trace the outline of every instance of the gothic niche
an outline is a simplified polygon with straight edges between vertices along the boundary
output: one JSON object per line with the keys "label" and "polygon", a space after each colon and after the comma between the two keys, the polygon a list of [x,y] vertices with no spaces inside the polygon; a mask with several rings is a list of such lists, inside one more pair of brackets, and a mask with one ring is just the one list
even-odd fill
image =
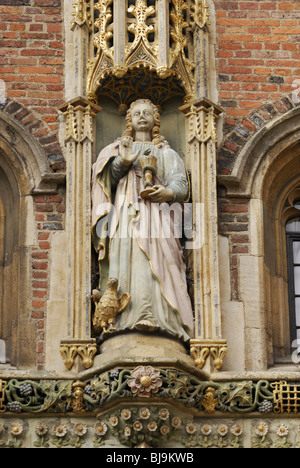
{"label": "gothic niche", "polygon": [[[188,201],[190,194],[186,168],[181,158],[168,144],[160,133],[160,115],[158,109],[150,100],[140,99],[131,104],[126,117],[126,128],[121,137],[102,150],[94,166],[93,183],[93,239],[95,248],[99,255],[100,277],[100,291],[94,290],[93,296],[96,307],[93,322],[95,334],[104,338],[108,335],[117,333],[148,332],[166,335],[180,341],[188,346],[190,340],[194,335],[194,324],[193,313],[185,276],[185,268],[180,241],[183,233],[179,231],[183,213],[183,202]],[[171,209],[174,216],[170,216]]]}

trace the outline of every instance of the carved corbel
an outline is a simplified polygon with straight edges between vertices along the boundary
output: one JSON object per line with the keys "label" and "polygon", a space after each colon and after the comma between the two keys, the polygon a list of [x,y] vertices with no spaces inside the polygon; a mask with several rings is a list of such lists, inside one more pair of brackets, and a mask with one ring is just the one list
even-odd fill
{"label": "carved corbel", "polygon": [[74,364],[76,356],[77,356],[77,348],[76,344],[64,343],[62,341],[60,348],[60,352],[66,368],[69,370],[71,370]]}
{"label": "carved corbel", "polygon": [[93,365],[94,358],[97,352],[97,348],[96,339],[80,340],[71,340],[62,340],[60,347],[60,352],[65,365],[68,370],[70,370],[74,367],[76,357],[78,356],[81,358],[84,368],[87,369],[91,368]]}
{"label": "carved corbel", "polygon": [[222,339],[218,340],[200,339],[192,339],[190,343],[190,352],[195,361],[196,366],[202,369],[208,361],[208,357],[212,357],[214,369],[218,371],[222,368],[224,360],[228,350],[227,345],[227,341]]}

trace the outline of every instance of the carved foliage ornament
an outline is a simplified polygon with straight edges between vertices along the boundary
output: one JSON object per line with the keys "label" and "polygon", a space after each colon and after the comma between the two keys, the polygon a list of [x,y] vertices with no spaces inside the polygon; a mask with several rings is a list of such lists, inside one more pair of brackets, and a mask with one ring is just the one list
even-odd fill
{"label": "carved foliage ornament", "polygon": [[[194,35],[197,28],[205,29],[209,24],[209,8],[205,0],[172,0],[154,4],[148,0],[127,1],[125,20],[125,25],[118,25],[118,32],[114,29],[116,23],[113,18],[114,0],[99,0],[94,4],[94,9],[97,13],[94,23],[93,43],[95,52],[88,62],[87,93],[89,99],[97,102],[97,91],[107,77],[112,76],[119,78],[124,77],[130,69],[141,67],[155,71],[158,77],[164,80],[170,76],[177,77],[183,88],[188,101],[192,100],[195,94],[194,71],[195,67],[194,58]],[[166,10],[169,15],[163,27],[169,34],[162,33],[161,18],[165,18]],[[83,1],[78,0],[75,12],[80,11],[80,5]],[[116,36],[124,38],[118,41],[114,40]],[[121,48],[119,52],[115,47]],[[76,18],[79,14],[74,14]]]}
{"label": "carved foliage ornament", "polygon": [[[259,411],[264,414],[272,413],[274,404],[278,401],[277,391],[282,383],[273,384],[266,381],[216,382],[202,381],[193,375],[172,369],[158,369],[151,366],[139,366],[134,369],[116,369],[102,373],[84,381],[76,380],[44,380],[36,381],[28,380],[8,379],[6,384],[2,402],[3,412],[40,414],[45,413],[72,413],[80,414],[93,412],[122,399],[143,404],[150,404],[152,400],[159,398],[161,403],[167,404],[168,400],[183,408],[192,408],[196,411],[211,414],[217,411],[224,413],[248,413]],[[276,405],[273,412],[278,412]],[[271,387],[275,388],[274,394]],[[286,406],[282,410],[287,411]]]}

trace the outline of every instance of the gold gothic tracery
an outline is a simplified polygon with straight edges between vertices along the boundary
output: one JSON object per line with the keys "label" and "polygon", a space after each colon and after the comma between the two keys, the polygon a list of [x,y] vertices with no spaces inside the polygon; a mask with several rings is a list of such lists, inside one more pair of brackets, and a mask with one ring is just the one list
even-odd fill
{"label": "gold gothic tracery", "polygon": [[[95,14],[93,35],[92,39],[94,51],[88,62],[87,95],[90,100],[96,102],[98,88],[105,89],[106,82],[111,76],[121,79],[134,69],[137,73],[140,68],[156,73],[157,79],[166,80],[171,77],[171,89],[181,86],[187,102],[192,100],[195,96],[195,66],[194,55],[195,32],[197,28],[204,29],[209,25],[209,14],[206,0],[97,0],[94,6]],[[89,21],[90,0],[78,0],[77,9],[74,14],[76,22]],[[110,94],[118,104],[127,104],[126,99]],[[88,12],[86,16],[79,7],[80,4],[85,4]],[[165,88],[170,90],[170,81],[165,83]],[[114,18],[116,10],[118,18]],[[127,84],[131,85],[130,78]],[[80,17],[76,21],[76,15]]]}

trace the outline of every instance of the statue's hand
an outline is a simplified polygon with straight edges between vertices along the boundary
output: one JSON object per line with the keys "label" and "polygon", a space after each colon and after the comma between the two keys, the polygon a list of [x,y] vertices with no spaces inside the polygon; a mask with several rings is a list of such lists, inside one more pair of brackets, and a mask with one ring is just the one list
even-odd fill
{"label": "statue's hand", "polygon": [[125,166],[129,166],[133,164],[135,162],[139,155],[139,150],[135,153],[134,154],[132,150],[133,142],[133,138],[131,137],[123,137],[120,143],[120,157],[121,161]]}
{"label": "statue's hand", "polygon": [[149,197],[152,202],[161,203],[167,202],[171,202],[173,200],[174,196],[174,192],[172,189],[165,187],[161,185],[156,185],[152,187],[156,191],[150,194],[149,193]]}

